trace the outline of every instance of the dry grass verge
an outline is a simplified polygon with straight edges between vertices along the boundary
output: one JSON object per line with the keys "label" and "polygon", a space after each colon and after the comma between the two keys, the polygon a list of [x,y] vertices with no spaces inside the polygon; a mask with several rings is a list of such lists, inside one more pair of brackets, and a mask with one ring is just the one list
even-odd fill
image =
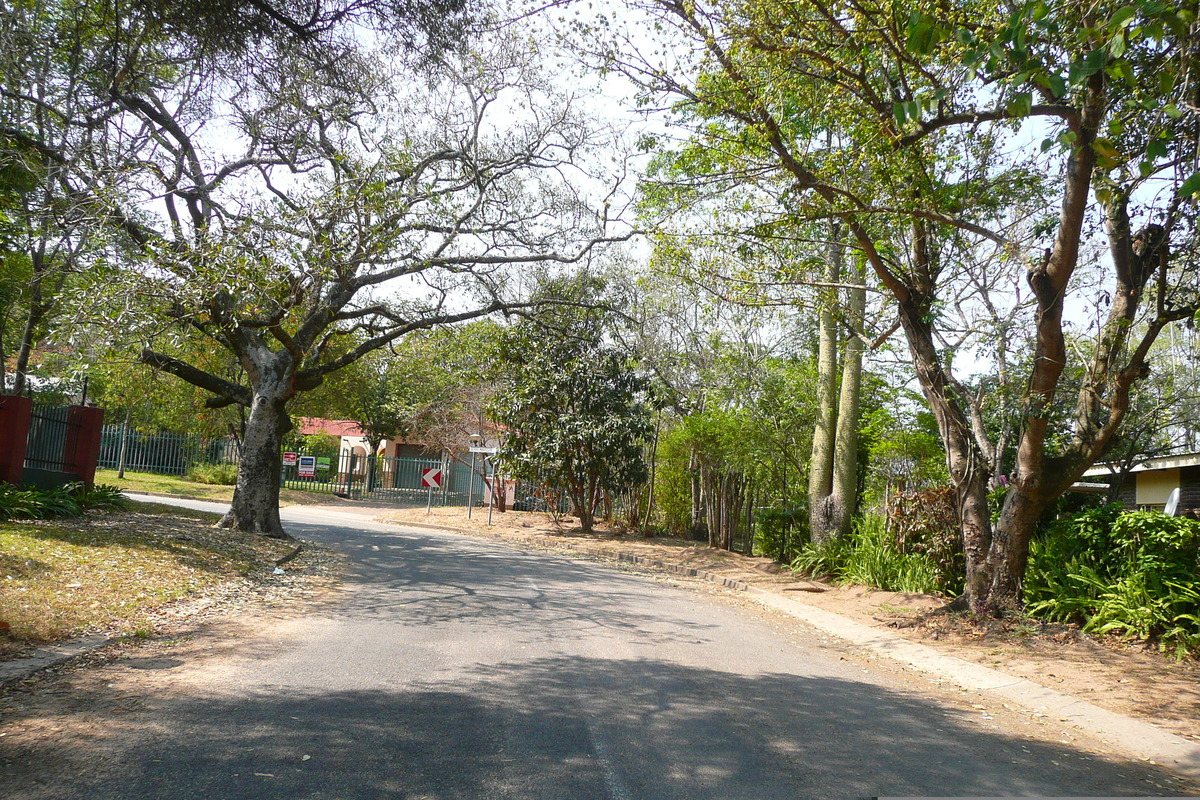
{"label": "dry grass verge", "polygon": [[294,549],[293,543],[250,536],[212,527],[216,515],[148,503],[134,503],[131,511],[93,514],[79,519],[50,522],[0,522],[0,658],[12,656],[30,647],[92,632],[137,633],[146,631],[155,612],[171,603],[231,581],[270,574],[276,562]]}

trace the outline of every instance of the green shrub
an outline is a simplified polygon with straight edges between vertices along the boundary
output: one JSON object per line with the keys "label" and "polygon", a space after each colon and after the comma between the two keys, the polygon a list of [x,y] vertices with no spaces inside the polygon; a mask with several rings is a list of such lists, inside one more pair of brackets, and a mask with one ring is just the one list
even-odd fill
{"label": "green shrub", "polygon": [[128,501],[116,487],[101,485],[89,489],[83,482],[73,482],[58,487],[25,489],[7,484],[0,484],[0,520],[21,519],[41,520],[81,516],[84,511],[94,509],[118,509],[127,507]]}
{"label": "green shrub", "polygon": [[237,476],[237,466],[233,464],[208,464],[194,466],[188,473],[189,480],[200,483],[215,485],[235,485]]}
{"label": "green shrub", "polygon": [[795,559],[803,551],[810,538],[808,523],[808,510],[806,505],[800,504],[789,507],[779,508],[760,508],[755,511],[755,551],[782,563],[788,563]]}
{"label": "green shrub", "polygon": [[820,544],[806,543],[790,563],[791,569],[812,577],[837,580],[841,577],[845,564],[854,545],[851,537],[829,538]]}
{"label": "green shrub", "polygon": [[77,483],[73,485],[72,494],[75,500],[83,510],[101,509],[123,509],[128,507],[129,501],[122,493],[118,487],[102,484],[93,486],[90,490],[84,483]]}
{"label": "green shrub", "polygon": [[43,518],[39,500],[41,494],[35,490],[23,490],[18,487],[6,484],[0,484],[0,519],[39,519]]}
{"label": "green shrub", "polygon": [[691,520],[691,473],[689,469],[690,447],[685,431],[681,426],[661,433],[658,439],[654,476],[655,490],[656,522],[670,535],[683,537],[690,534]]}
{"label": "green shrub", "polygon": [[1032,542],[1025,586],[1027,609],[1032,615],[1052,620],[1077,622],[1090,632],[1111,633],[1157,641],[1164,648],[1180,652],[1200,646],[1200,578],[1196,575],[1200,560],[1200,522],[1151,512],[1124,513],[1116,504],[1062,518]]}
{"label": "green shrub", "polygon": [[932,593],[939,591],[938,570],[932,559],[924,553],[901,553],[893,538],[888,535],[884,520],[876,516],[868,516],[857,519],[853,536],[853,546],[848,555],[842,574],[844,581],[890,591]]}
{"label": "green shrub", "polygon": [[925,556],[936,567],[938,588],[945,593],[956,595],[962,592],[965,579],[965,558],[954,490],[949,486],[937,486],[910,492],[897,492],[890,498],[887,525],[899,553]]}
{"label": "green shrub", "polygon": [[846,537],[828,540],[820,545],[808,544],[791,563],[793,569],[814,576],[831,578],[834,582],[859,584],[883,590],[922,593],[934,593],[942,590],[937,567],[929,556],[923,553],[904,553],[900,551],[894,538],[888,534],[882,517],[867,516],[857,519],[852,533]]}
{"label": "green shrub", "polygon": [[83,484],[72,484],[46,489],[33,488],[25,489],[0,483],[0,519],[33,519],[37,520],[79,516],[83,510],[73,495],[74,486]]}
{"label": "green shrub", "polygon": [[307,435],[297,433],[293,431],[285,435],[282,444],[282,450],[298,452],[313,456],[329,458],[336,463],[340,453],[340,438],[329,434],[322,433]]}

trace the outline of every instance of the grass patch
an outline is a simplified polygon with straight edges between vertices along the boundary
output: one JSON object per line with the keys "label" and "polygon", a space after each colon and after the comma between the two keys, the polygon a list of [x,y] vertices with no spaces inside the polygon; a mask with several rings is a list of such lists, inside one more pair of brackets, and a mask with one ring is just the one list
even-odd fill
{"label": "grass patch", "polygon": [[164,513],[150,504],[138,504],[134,510],[55,522],[0,522],[0,619],[11,627],[6,635],[0,635],[0,657],[26,648],[96,631],[131,632],[146,628],[155,609],[217,584],[267,569],[295,545],[211,527],[216,515],[166,507]]}
{"label": "grass patch", "polygon": [[96,482],[117,486],[124,490],[169,495],[188,498],[229,502],[232,498],[233,486],[215,485],[195,482],[179,476],[126,472],[125,478],[117,478],[117,470],[98,469],[96,473]]}
{"label": "grass patch", "polygon": [[[219,502],[231,502],[234,487],[230,485],[217,485],[193,481],[181,476],[126,472],[125,478],[117,478],[117,470],[97,469],[95,482],[116,486],[124,490]],[[332,493],[303,492],[289,489],[280,489],[280,505],[314,505],[329,502]]]}

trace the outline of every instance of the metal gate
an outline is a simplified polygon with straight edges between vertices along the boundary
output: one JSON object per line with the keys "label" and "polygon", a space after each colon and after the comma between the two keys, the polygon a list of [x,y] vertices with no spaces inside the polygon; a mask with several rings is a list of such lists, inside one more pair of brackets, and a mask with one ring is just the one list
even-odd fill
{"label": "metal gate", "polygon": [[24,464],[26,468],[60,473],[64,468],[64,457],[67,447],[73,436],[77,437],[80,423],[70,421],[70,407],[34,405],[31,412]]}

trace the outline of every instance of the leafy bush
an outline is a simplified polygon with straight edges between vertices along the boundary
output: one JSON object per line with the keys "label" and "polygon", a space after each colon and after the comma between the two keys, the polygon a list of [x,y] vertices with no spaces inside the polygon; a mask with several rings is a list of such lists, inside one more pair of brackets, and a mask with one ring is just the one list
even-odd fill
{"label": "leafy bush", "polygon": [[939,486],[912,492],[898,492],[889,498],[887,524],[895,539],[895,549],[902,553],[926,556],[936,567],[938,588],[945,593],[958,594],[962,591],[965,573],[965,558],[953,488],[948,486]]}
{"label": "leafy bush", "polygon": [[658,438],[654,480],[655,486],[656,523],[661,525],[669,535],[682,537],[690,534],[691,520],[691,475],[689,470],[690,448],[685,430],[680,426],[664,432]]}
{"label": "leafy bush", "polygon": [[282,447],[283,451],[294,451],[318,457],[330,458],[335,464],[340,455],[340,438],[331,434],[321,433],[306,435],[293,431],[284,436]]}
{"label": "leafy bush", "polygon": [[57,487],[49,489],[28,489],[0,484],[0,515],[5,519],[49,519],[76,516],[82,513],[82,509],[72,495],[71,485]]}
{"label": "leafy bush", "polygon": [[80,516],[86,510],[107,508],[111,509],[124,508],[128,502],[115,487],[102,485],[89,489],[81,482],[74,482],[57,487],[43,489],[39,488],[26,489],[8,484],[0,484],[0,520],[19,519],[42,520]]}
{"label": "leafy bush", "polygon": [[806,543],[791,562],[791,569],[813,577],[837,580],[841,577],[844,566],[853,547],[852,537],[829,538],[822,543]]}
{"label": "leafy bush", "polygon": [[1116,504],[1062,518],[1032,542],[1025,586],[1027,608],[1030,614],[1052,620],[1078,622],[1087,630],[1100,633],[1117,632],[1127,636],[1157,641],[1165,649],[1183,650],[1200,646],[1200,578],[1196,575],[1200,559],[1200,522],[1151,512],[1124,513]]}
{"label": "leafy bush", "polygon": [[42,519],[39,499],[39,493],[35,490],[23,490],[18,487],[6,484],[0,484],[0,520],[15,519]]}
{"label": "leafy bush", "polygon": [[882,517],[868,516],[857,519],[852,535],[839,539],[831,539],[819,545],[807,545],[792,562],[792,569],[811,575],[830,578],[839,583],[854,583],[888,591],[934,593],[942,590],[937,567],[929,556],[923,553],[905,553],[900,550],[895,539],[889,535]]}
{"label": "leafy bush", "polygon": [[237,466],[233,464],[207,464],[194,466],[188,473],[189,480],[200,483],[215,485],[235,485],[237,476]]}
{"label": "leafy bush", "polygon": [[789,563],[803,552],[810,538],[808,526],[808,508],[803,504],[782,508],[760,508],[755,513],[755,551],[783,563]]}
{"label": "leafy bush", "polygon": [[937,567],[926,553],[902,553],[893,537],[889,536],[883,519],[874,515],[858,519],[853,536],[853,545],[843,568],[842,577],[844,581],[890,591],[929,593],[937,592],[940,587]]}
{"label": "leafy bush", "polygon": [[102,484],[96,485],[90,489],[83,483],[72,484],[74,498],[81,508],[85,510],[100,509],[123,509],[128,507],[129,502],[118,487]]}
{"label": "leafy bush", "polygon": [[69,484],[48,489],[34,490],[38,495],[36,500],[39,519],[52,519],[79,516],[83,510],[75,498],[73,492],[75,484]]}

